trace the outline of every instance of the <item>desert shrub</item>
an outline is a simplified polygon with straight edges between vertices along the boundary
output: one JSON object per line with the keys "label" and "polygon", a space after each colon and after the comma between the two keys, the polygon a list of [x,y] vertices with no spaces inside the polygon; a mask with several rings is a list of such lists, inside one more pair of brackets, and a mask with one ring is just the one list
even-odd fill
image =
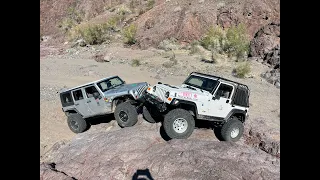
{"label": "desert shrub", "polygon": [[112,31],[116,30],[116,27],[124,20],[125,16],[123,15],[118,15],[111,17],[107,22],[107,28],[110,30],[114,30]]}
{"label": "desert shrub", "polygon": [[142,9],[140,9],[138,14],[140,15],[146,12],[146,9],[145,11],[142,7]]}
{"label": "desert shrub", "polygon": [[234,71],[235,76],[240,78],[244,78],[248,73],[250,73],[251,70],[250,65],[248,61],[243,61],[245,62],[240,62],[233,71]]}
{"label": "desert shrub", "polygon": [[173,38],[175,37],[170,37],[170,38],[162,40],[158,45],[158,48],[161,49],[165,50],[166,51],[170,51],[179,49],[179,46],[177,42],[177,39]]}
{"label": "desert shrub", "polygon": [[58,25],[58,27],[62,29],[64,32],[68,32],[71,28],[81,23],[83,19],[84,14],[85,13],[81,11],[81,12],[76,11],[74,7],[69,7],[67,11],[67,15]]}
{"label": "desert shrub", "polygon": [[190,45],[190,54],[195,54],[200,52],[199,47],[198,49],[199,42],[197,41],[193,41]]}
{"label": "desert shrub", "polygon": [[131,66],[136,67],[141,65],[140,60],[138,59],[133,59],[131,65]]}
{"label": "desert shrub", "polygon": [[137,27],[133,24],[131,24],[131,25],[123,29],[123,36],[126,38],[125,43],[131,45],[136,43],[136,37]]}
{"label": "desert shrub", "polygon": [[232,26],[229,28],[225,30],[218,26],[214,26],[210,28],[203,38],[202,38],[200,42],[203,47],[209,50],[213,50],[220,53],[226,53],[230,56],[236,56],[237,58],[244,57],[247,55],[249,48],[249,39],[247,35],[246,29],[244,24],[240,24],[238,25]]}
{"label": "desert shrub", "polygon": [[178,62],[176,58],[175,54],[172,50],[172,54],[169,58],[169,61],[164,62],[162,65],[167,68],[169,68],[177,64]]}
{"label": "desert shrub", "polygon": [[152,9],[155,3],[155,0],[148,0],[147,3],[147,8],[148,10]]}
{"label": "desert shrub", "polygon": [[116,13],[119,15],[122,15],[123,16],[128,14],[131,13],[131,10],[125,6],[120,6],[122,7],[118,8]]}
{"label": "desert shrub", "polygon": [[246,29],[244,24],[240,24],[237,26],[232,26],[227,30],[226,34],[227,42],[225,47],[224,48],[227,53],[231,56],[241,57],[246,56],[249,50],[249,39],[247,35]]}
{"label": "desert shrub", "polygon": [[97,62],[105,62],[104,57],[104,55],[102,54],[95,54],[93,57],[93,59]]}
{"label": "desert shrub", "polygon": [[79,24],[83,19],[84,13],[83,11],[75,11],[77,10],[73,7],[69,7],[67,11],[68,13],[68,17],[72,19],[77,23]]}
{"label": "desert shrub", "polygon": [[104,23],[102,24],[84,24],[77,26],[73,28],[71,33],[70,34],[71,39],[81,39],[85,40],[86,43],[91,45],[100,44],[110,39],[109,33],[108,30],[108,24]]}
{"label": "desert shrub", "polygon": [[141,2],[141,0],[131,0],[129,6],[130,9],[133,10],[135,9],[133,8],[136,8]]}
{"label": "desert shrub", "polygon": [[225,32],[224,31],[221,27],[217,26],[212,26],[214,27],[209,28],[208,32],[205,35],[201,40],[200,43],[204,48],[211,50],[211,49],[222,50],[226,40]]}
{"label": "desert shrub", "polygon": [[164,66],[162,67],[169,68],[170,68],[177,64],[177,61],[167,61],[162,64]]}

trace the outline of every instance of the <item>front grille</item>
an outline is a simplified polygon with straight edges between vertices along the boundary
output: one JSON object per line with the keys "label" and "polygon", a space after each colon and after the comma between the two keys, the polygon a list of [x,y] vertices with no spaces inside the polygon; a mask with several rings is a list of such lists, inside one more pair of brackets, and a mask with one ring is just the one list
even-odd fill
{"label": "front grille", "polygon": [[136,91],[138,92],[138,96],[141,96],[147,88],[147,86],[140,86]]}
{"label": "front grille", "polygon": [[159,97],[162,101],[165,101],[166,98],[165,97],[166,90],[163,89],[157,86],[156,89],[155,93],[154,94]]}

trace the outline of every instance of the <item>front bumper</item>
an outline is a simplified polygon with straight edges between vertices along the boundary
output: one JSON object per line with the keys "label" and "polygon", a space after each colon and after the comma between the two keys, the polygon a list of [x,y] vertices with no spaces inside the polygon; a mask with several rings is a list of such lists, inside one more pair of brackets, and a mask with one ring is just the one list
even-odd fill
{"label": "front bumper", "polygon": [[163,112],[167,110],[167,104],[162,101],[157,99],[155,96],[148,93],[146,93],[141,97],[140,101],[142,101],[144,103],[149,103],[147,104],[155,107],[161,112]]}

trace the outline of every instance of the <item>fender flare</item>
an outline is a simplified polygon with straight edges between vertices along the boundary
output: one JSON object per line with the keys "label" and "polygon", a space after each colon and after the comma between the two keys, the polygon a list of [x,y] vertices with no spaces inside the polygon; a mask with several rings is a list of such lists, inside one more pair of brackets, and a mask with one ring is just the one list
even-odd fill
{"label": "fender flare", "polygon": [[181,104],[185,104],[193,106],[195,111],[195,116],[198,117],[198,112],[196,103],[191,101],[184,100],[178,99],[180,101],[176,104],[171,104],[177,99],[173,98],[170,105],[175,106],[177,106]]}
{"label": "fender flare", "polygon": [[239,114],[243,115],[244,119],[243,120],[244,123],[246,119],[246,113],[248,113],[244,110],[234,109],[232,109],[224,119],[226,121],[228,121],[230,117],[234,115],[235,114]]}

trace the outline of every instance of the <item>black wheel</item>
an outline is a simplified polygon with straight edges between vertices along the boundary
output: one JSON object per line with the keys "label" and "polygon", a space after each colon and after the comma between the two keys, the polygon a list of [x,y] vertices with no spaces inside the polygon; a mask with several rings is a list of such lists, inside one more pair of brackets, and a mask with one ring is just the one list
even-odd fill
{"label": "black wheel", "polygon": [[87,130],[88,128],[89,130],[90,124],[87,123],[85,119],[83,119],[81,115],[77,114],[70,114],[67,119],[67,122],[69,127],[72,132],[77,133],[81,133]]}
{"label": "black wheel", "polygon": [[154,123],[159,122],[163,119],[160,118],[162,118],[161,114],[151,107],[152,108],[149,108],[145,106],[143,106],[143,115],[144,119],[150,123]]}
{"label": "black wheel", "polygon": [[223,141],[223,139],[221,133],[221,127],[214,127],[214,129],[213,130],[216,137],[219,141]]}
{"label": "black wheel", "polygon": [[174,109],[167,113],[164,118],[163,125],[165,131],[168,136],[173,139],[186,139],[191,135],[193,131],[195,126],[195,122],[193,116],[187,111],[183,109]]}
{"label": "black wheel", "polygon": [[242,136],[244,131],[244,127],[242,122],[237,119],[239,118],[235,117],[233,117],[229,120],[222,126],[221,131],[221,136],[223,141],[230,141],[235,142],[239,140]]}
{"label": "black wheel", "polygon": [[129,102],[124,102],[118,105],[117,105],[115,110],[114,113],[115,118],[120,127],[128,127],[132,126],[136,124],[138,120],[138,114],[135,106],[133,105]]}

